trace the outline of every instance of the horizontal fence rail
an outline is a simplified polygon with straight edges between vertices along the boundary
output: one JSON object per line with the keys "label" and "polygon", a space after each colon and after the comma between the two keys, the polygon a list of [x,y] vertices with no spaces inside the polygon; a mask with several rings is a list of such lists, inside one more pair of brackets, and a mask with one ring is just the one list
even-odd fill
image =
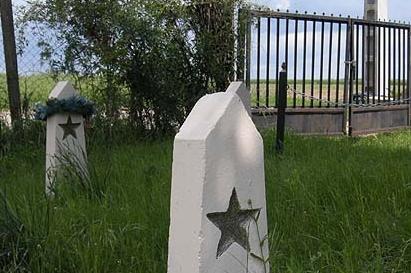
{"label": "horizontal fence rail", "polygon": [[344,107],[348,105],[367,106],[380,105],[409,104],[410,91],[409,87],[410,69],[410,26],[405,24],[338,17],[286,13],[270,11],[257,11],[251,10],[248,14],[244,46],[245,62],[245,80],[252,93],[252,102],[254,107],[261,108],[278,107],[278,87],[280,66],[284,61],[289,69],[287,74],[289,89],[293,91],[288,96],[287,105],[294,108],[317,107]]}

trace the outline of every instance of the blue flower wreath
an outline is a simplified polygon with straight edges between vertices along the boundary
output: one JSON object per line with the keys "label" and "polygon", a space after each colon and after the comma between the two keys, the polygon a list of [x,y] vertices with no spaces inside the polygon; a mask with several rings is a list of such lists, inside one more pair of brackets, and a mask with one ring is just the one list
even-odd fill
{"label": "blue flower wreath", "polygon": [[86,118],[92,116],[95,112],[95,106],[93,102],[86,99],[86,98],[79,96],[74,96],[67,99],[49,99],[44,106],[44,104],[37,104],[35,107],[35,119],[45,121],[49,117],[57,113],[67,112],[72,113],[79,114]]}

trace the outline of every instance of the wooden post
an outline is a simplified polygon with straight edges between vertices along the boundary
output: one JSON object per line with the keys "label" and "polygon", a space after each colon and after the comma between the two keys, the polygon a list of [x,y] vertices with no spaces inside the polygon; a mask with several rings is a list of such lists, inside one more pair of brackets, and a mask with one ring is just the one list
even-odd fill
{"label": "wooden post", "polygon": [[7,79],[7,83],[9,102],[11,117],[13,126],[19,126],[21,119],[21,108],[20,93],[19,84],[18,69],[16,47],[14,28],[13,20],[13,16],[12,5],[11,0],[2,0],[0,3],[0,11],[2,28],[4,52],[6,68]]}
{"label": "wooden post", "polygon": [[287,104],[287,68],[285,62],[282,66],[282,71],[280,72],[279,81],[279,88],[278,109],[277,116],[276,147],[276,151],[281,154],[284,150],[285,125],[285,115]]}

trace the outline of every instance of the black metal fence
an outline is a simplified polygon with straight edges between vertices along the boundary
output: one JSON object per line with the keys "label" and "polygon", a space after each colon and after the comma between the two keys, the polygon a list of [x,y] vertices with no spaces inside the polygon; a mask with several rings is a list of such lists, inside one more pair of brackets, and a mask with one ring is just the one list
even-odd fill
{"label": "black metal fence", "polygon": [[408,104],[410,95],[409,85],[410,73],[410,25],[390,22],[370,21],[359,19],[319,15],[295,14],[270,11],[247,11],[248,19],[245,24],[244,41],[239,43],[241,51],[245,56],[245,71],[242,75],[252,93],[253,107],[278,107],[278,83],[280,67],[283,62],[287,64],[289,92],[288,99],[288,107],[343,107],[349,104],[355,106],[370,106],[378,104]]}

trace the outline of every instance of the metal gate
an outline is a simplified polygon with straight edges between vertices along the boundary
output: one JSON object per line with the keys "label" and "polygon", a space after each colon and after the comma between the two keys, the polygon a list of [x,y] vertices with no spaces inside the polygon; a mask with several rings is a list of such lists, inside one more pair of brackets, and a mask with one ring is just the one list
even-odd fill
{"label": "metal gate", "polygon": [[282,62],[287,64],[289,90],[288,107],[299,108],[348,107],[372,107],[378,105],[386,105],[409,104],[410,52],[410,25],[392,22],[368,21],[356,18],[346,18],[332,16],[284,13],[271,11],[243,11],[239,14],[247,14],[244,25],[239,28],[245,30],[239,42],[239,52],[245,56],[240,62],[238,77],[245,80],[252,93],[253,107],[262,108],[277,107],[278,87],[278,77]]}

